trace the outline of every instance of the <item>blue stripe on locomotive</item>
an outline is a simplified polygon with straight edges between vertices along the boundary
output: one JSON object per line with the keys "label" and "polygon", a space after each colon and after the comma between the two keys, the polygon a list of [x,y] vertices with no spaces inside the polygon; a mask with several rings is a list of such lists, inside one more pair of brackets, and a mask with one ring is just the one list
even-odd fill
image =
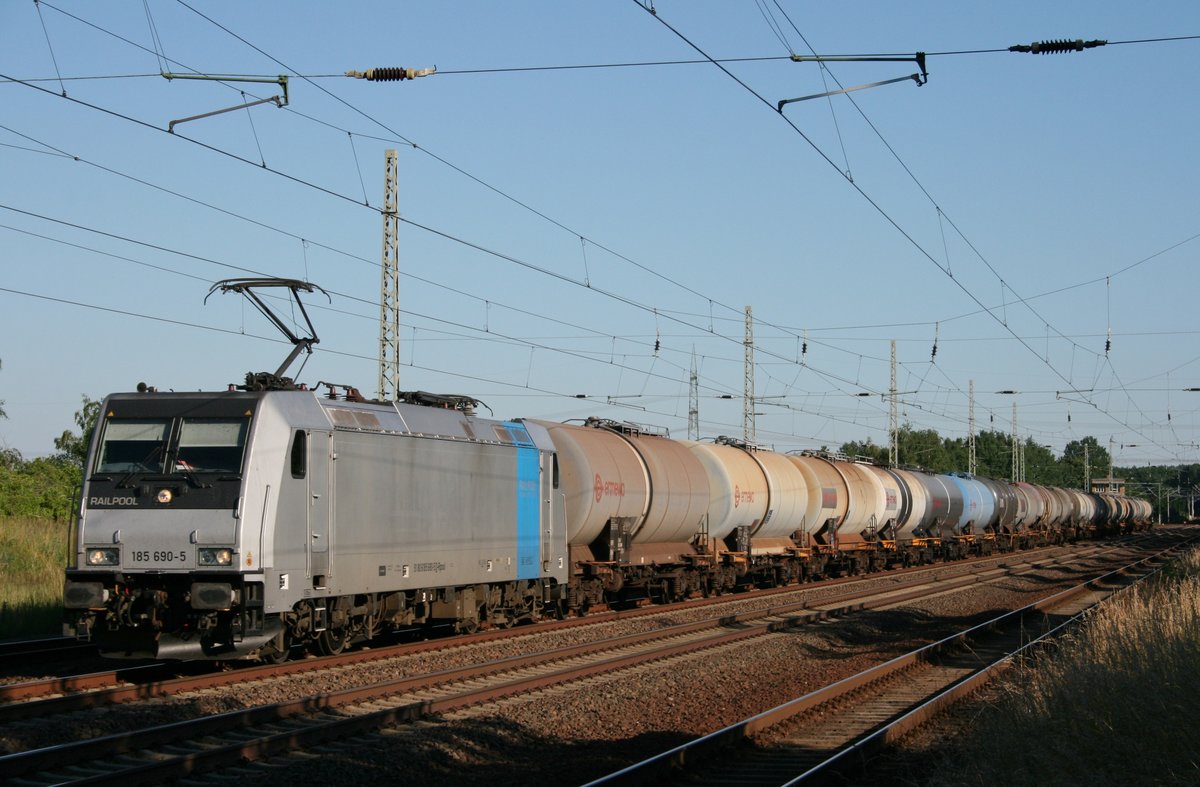
{"label": "blue stripe on locomotive", "polygon": [[522,424],[507,421],[505,425],[516,439],[517,449],[516,532],[517,560],[517,579],[537,579],[540,575],[539,559],[540,553],[540,473],[539,452]]}

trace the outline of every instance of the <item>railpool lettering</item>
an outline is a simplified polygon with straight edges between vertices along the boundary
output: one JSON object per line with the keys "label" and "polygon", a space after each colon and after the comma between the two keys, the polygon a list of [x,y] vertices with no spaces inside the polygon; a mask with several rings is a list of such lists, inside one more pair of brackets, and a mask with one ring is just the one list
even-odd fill
{"label": "railpool lettering", "polygon": [[136,505],[136,498],[131,496],[107,497],[96,497],[94,496],[89,499],[89,505],[94,506],[131,506]]}

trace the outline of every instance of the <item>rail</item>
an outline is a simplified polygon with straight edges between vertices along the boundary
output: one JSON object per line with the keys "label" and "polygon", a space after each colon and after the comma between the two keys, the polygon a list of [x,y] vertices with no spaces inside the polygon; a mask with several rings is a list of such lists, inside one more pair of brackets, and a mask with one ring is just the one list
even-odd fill
{"label": "rail", "polygon": [[[1149,562],[1163,560],[1168,555],[1194,542],[1193,538],[1014,611],[1009,612],[798,698],[590,782],[587,786],[602,785],[646,784],[679,776],[682,771],[710,759],[717,754],[787,720],[860,688],[924,662],[986,631],[1049,609]],[[1066,627],[1075,623],[1095,605],[1091,606],[909,710],[876,730],[844,747],[822,762],[784,783],[790,785],[804,783],[827,775],[837,768],[857,766],[884,746],[920,725],[951,703],[970,693],[989,680],[1019,655],[1057,635]],[[1162,570],[1160,564],[1136,578],[1133,584],[1140,582]]]}

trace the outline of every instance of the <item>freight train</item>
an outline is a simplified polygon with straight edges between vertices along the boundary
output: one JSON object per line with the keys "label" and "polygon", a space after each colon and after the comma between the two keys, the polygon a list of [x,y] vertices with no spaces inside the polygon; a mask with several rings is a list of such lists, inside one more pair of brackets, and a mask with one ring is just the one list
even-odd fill
{"label": "freight train", "polygon": [[1014,548],[1148,526],[1152,510],[1144,500],[975,477],[891,468],[815,454],[782,454],[729,439],[693,443],[630,424],[596,420],[575,424],[481,418],[471,398],[410,394],[395,402],[367,401],[353,389],[321,384],[316,390],[250,375],[246,385],[211,393],[139,391],[105,398],[88,459],[64,592],[68,630],[116,658],[280,660],[304,648],[328,655],[388,631],[440,626],[462,631],[579,614],[619,602],[672,600]]}

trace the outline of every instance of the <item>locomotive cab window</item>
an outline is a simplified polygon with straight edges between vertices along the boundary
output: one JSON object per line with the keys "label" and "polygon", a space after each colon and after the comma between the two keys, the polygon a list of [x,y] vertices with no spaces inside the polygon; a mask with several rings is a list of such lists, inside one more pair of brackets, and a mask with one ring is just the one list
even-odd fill
{"label": "locomotive cab window", "polygon": [[183,418],[181,424],[178,448],[174,463],[175,471],[238,473],[241,467],[249,422],[245,418],[235,419],[203,419]]}
{"label": "locomotive cab window", "polygon": [[163,473],[167,444],[170,433],[170,419],[108,419],[104,425],[104,431],[95,469],[96,473]]}
{"label": "locomotive cab window", "polygon": [[293,440],[290,458],[291,472],[293,478],[300,479],[304,478],[306,474],[307,454],[307,432],[299,430],[295,433]]}

